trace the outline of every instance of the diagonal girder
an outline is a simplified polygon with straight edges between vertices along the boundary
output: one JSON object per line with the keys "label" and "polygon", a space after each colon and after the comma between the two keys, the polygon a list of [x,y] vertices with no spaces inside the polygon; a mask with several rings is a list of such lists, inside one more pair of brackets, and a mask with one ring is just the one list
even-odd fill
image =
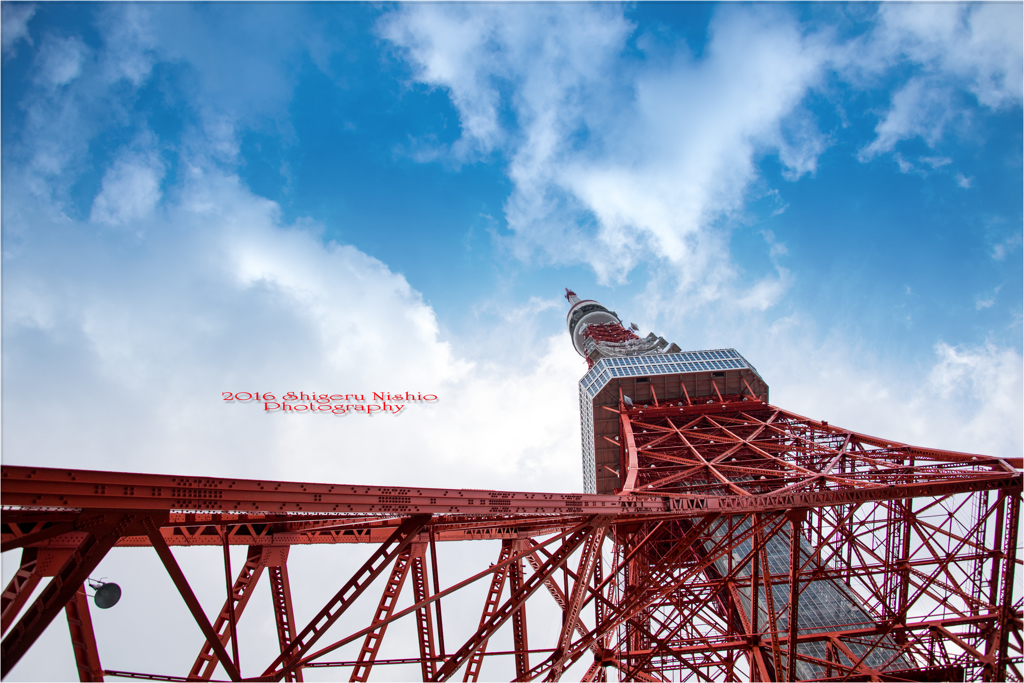
{"label": "diagonal girder", "polygon": [[[171,518],[159,526],[166,545],[220,545],[218,530],[229,530],[230,543],[278,545],[386,541],[400,523],[395,517],[430,512],[430,542],[492,538],[521,544],[505,566],[516,595],[514,572],[524,558],[541,564],[551,557],[543,551],[523,552],[535,539],[565,533],[591,515],[611,515],[611,538],[620,549],[608,574],[599,578],[565,562],[542,580],[565,608],[595,601],[595,628],[586,631],[580,620],[545,643],[535,626],[526,645],[525,599],[502,623],[512,622],[514,649],[504,654],[477,649],[470,657],[516,656],[516,679],[536,678],[573,664],[589,649],[607,665],[665,679],[785,678],[792,666],[840,678],[906,671],[905,656],[922,664],[920,672],[961,672],[967,678],[1019,677],[1021,605],[1013,584],[1018,549],[1010,537],[1022,477],[1005,460],[917,448],[831,426],[751,400],[740,405],[723,394],[723,404],[671,406],[658,387],[658,406],[645,408],[642,422],[634,422],[637,486],[633,493],[619,496],[413,489],[197,479],[172,502],[170,478],[63,471],[4,469],[4,500],[37,502],[35,508],[14,507],[18,529],[6,524],[11,508],[5,508],[4,547],[75,549],[89,532],[67,523],[80,515],[66,508],[46,513],[45,505],[78,505],[86,512],[102,502],[120,510],[171,510]],[[705,524],[707,516],[779,517],[795,507],[811,511],[800,533],[768,533],[734,557],[727,545],[752,541],[718,523]],[[827,585],[862,602],[863,616],[839,619],[820,633],[806,631],[803,622],[817,586]],[[454,657],[443,652],[444,628],[434,618],[409,657],[380,660],[375,665],[418,661],[424,678],[435,677]],[[434,592],[419,590],[410,608],[392,612],[386,623],[415,612],[418,622],[434,615],[441,598],[469,584],[464,582],[443,591],[435,578]],[[291,676],[304,661],[321,666],[311,648],[294,648],[292,661],[267,677]],[[553,578],[558,571],[585,591],[560,590]],[[124,535],[118,545],[150,545],[148,535]],[[798,566],[777,555],[779,542],[792,554],[798,540]],[[1000,504],[975,504],[986,491],[999,491]],[[188,503],[184,512],[172,505],[179,498]],[[564,659],[548,657],[564,645]],[[337,641],[366,637],[364,630]],[[637,642],[616,639],[627,631]],[[781,624],[764,623],[770,612]],[[982,510],[971,523],[972,505]],[[286,652],[295,637],[283,639]]]}
{"label": "diagonal girder", "polygon": [[592,533],[592,529],[584,528],[577,531],[564,540],[547,561],[524,581],[521,589],[512,595],[495,612],[457,652],[449,657],[432,680],[448,680],[490,637],[540,586],[547,578],[563,565],[575,551]]}
{"label": "diagonal girder", "polygon": [[[508,575],[510,565],[507,561],[513,553],[514,545],[508,541],[503,541],[497,564],[502,568],[494,572],[490,586],[487,594],[478,627],[482,628],[493,615],[497,609]],[[487,647],[487,641],[484,641],[476,652],[469,658],[464,676],[464,682],[473,681],[478,681],[484,653]]]}
{"label": "diagonal girder", "polygon": [[573,590],[564,613],[564,622],[555,651],[555,660],[549,671],[547,680],[558,680],[562,674],[564,661],[564,654],[571,635],[578,626],[579,617],[583,604],[584,599],[587,595],[587,585],[594,573],[594,566],[600,559],[601,548],[607,528],[607,518],[601,525],[595,525],[593,532],[587,539],[583,549],[576,575]]}
{"label": "diagonal girder", "polygon": [[95,519],[90,532],[66,561],[63,566],[0,644],[2,675],[6,676],[35,641],[85,582],[91,572],[114,545],[119,537],[125,533],[137,519],[135,515],[114,513],[109,515],[100,515]]}
{"label": "diagonal girder", "polygon": [[350,681],[367,681],[388,626],[387,620],[392,614],[412,565],[412,546],[407,544],[395,559],[391,574],[384,588],[371,625],[373,629],[366,636],[350,677]]}
{"label": "diagonal girder", "polygon": [[38,583],[41,577],[36,571],[38,549],[33,547],[23,548],[21,563],[2,594],[2,632],[5,633]]}
{"label": "diagonal girder", "polygon": [[429,520],[429,515],[421,515],[407,518],[402,523],[309,623],[267,669],[262,676],[280,680],[287,672],[295,667],[303,653],[308,651],[330,626],[334,624],[338,619],[368,586],[412,541]]}
{"label": "diagonal girder", "polygon": [[[229,629],[230,614],[233,606],[235,619],[240,618],[264,569],[260,561],[262,556],[262,547],[250,546],[247,554],[247,558],[230,590],[229,596],[213,625],[213,629],[225,649],[232,635]],[[189,673],[189,677],[210,680],[219,660],[210,642],[205,640]]]}
{"label": "diagonal girder", "polygon": [[101,665],[89,608],[88,601],[84,586],[80,586],[71,600],[69,600],[65,608],[70,634],[80,681],[104,681],[102,664]]}
{"label": "diagonal girder", "polygon": [[169,548],[164,540],[159,528],[152,519],[143,519],[143,526],[165,568],[200,628],[219,659],[222,666],[232,681],[240,680],[240,674],[233,661],[228,654],[221,640],[206,616],[199,602]]}

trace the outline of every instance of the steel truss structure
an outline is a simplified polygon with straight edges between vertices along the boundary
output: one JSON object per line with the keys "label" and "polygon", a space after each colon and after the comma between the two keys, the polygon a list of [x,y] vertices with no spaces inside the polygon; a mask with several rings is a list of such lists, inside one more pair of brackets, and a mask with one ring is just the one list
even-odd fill
{"label": "steel truss structure", "polygon": [[[105,675],[163,680],[210,680],[218,667],[230,680],[239,680],[237,624],[264,573],[271,586],[280,647],[247,680],[299,680],[314,667],[341,666],[352,681],[366,681],[388,663],[419,662],[423,680],[487,679],[490,660],[514,661],[516,680],[556,680],[576,662],[588,662],[584,680],[976,680],[1022,680],[1022,592],[1016,588],[1022,462],[908,446],[813,421],[744,395],[727,395],[712,403],[618,405],[621,492],[615,495],[567,494],[356,486],[3,466],[2,550],[22,552],[21,567],[2,594],[2,667],[5,676],[62,610],[66,613],[81,680],[102,680]],[[102,669],[82,583],[114,546],[150,547],[156,552],[206,640],[190,672],[131,672]],[[317,615],[294,615],[288,579],[288,549],[294,544],[368,543],[375,549],[359,570],[331,590]],[[223,546],[226,600],[211,621],[174,557],[170,547]],[[499,557],[451,586],[439,583],[438,558],[452,543],[501,538]],[[443,624],[459,617],[442,610],[448,596],[477,581],[489,586],[475,633],[456,642]],[[389,625],[400,619],[415,620],[418,648],[401,658],[378,658]],[[539,628],[530,629],[528,604],[553,598],[562,610],[562,628],[546,643]],[[345,612],[362,595],[378,604],[369,623],[351,623]],[[247,559],[236,575],[230,569],[229,545],[247,545]],[[355,661],[335,662],[330,655],[350,642],[362,645]],[[513,649],[496,651],[487,644],[503,628],[512,634]],[[53,577],[27,607],[28,597],[44,577]]]}

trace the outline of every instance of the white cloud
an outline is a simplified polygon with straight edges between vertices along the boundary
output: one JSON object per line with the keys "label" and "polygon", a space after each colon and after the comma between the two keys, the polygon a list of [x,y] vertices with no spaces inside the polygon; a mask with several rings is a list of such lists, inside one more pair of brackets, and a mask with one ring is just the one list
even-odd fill
{"label": "white cloud", "polygon": [[515,186],[504,208],[514,236],[509,247],[523,259],[539,255],[542,261],[590,264],[602,282],[621,282],[638,262],[654,257],[672,265],[684,286],[718,297],[722,289],[696,283],[730,283],[734,275],[726,259],[717,258],[728,237],[714,225],[740,210],[748,188],[757,175],[755,160],[760,154],[777,152],[790,179],[812,172],[827,142],[800,104],[808,89],[823,77],[827,56],[819,37],[802,33],[789,15],[774,8],[725,8],[715,17],[703,58],[695,60],[681,46],[670,59],[643,66],[617,63],[633,27],[611,6],[546,6],[539,16],[534,6],[412,5],[384,18],[381,33],[400,46],[421,82],[448,90],[463,122],[462,137],[451,153],[464,156],[467,145],[479,152],[501,147],[510,159],[508,174]]}
{"label": "white cloud", "polygon": [[121,226],[138,222],[148,217],[157,205],[162,195],[161,182],[164,176],[164,167],[155,153],[143,154],[128,153],[117,159],[104,175],[102,182],[102,189],[93,202],[90,217],[90,221]]}
{"label": "white cloud", "polygon": [[33,42],[28,30],[28,23],[34,14],[36,9],[35,4],[27,3],[4,2],[0,8],[0,43],[2,43],[2,58],[6,60],[16,55],[16,46],[18,42],[23,40],[32,46]]}
{"label": "white cloud", "polygon": [[749,288],[745,294],[737,300],[738,305],[743,308],[764,311],[777,304],[791,286],[793,279],[789,270],[777,265],[777,275],[765,277]]}
{"label": "white cloud", "polygon": [[89,49],[82,40],[76,36],[66,37],[47,36],[43,41],[36,55],[35,76],[36,82],[45,87],[53,89],[65,86],[77,78],[81,73]]}
{"label": "white cloud", "polygon": [[948,157],[922,156],[919,160],[935,169],[941,168],[952,163],[952,159]]}
{"label": "white cloud", "polygon": [[981,310],[992,307],[996,303],[996,298],[1003,286],[1001,285],[995,288],[988,294],[984,296],[978,296],[976,299],[976,309]]}
{"label": "white cloud", "polygon": [[[928,374],[928,386],[944,399],[952,399],[944,406],[948,411],[947,441],[964,450],[994,454],[1005,457],[1019,457],[1024,445],[1021,438],[1021,416],[1024,411],[1022,400],[1024,369],[1021,356],[1017,351],[988,344],[976,347],[952,346],[940,342],[935,348],[938,361]],[[958,415],[951,408],[962,407],[968,408]]]}
{"label": "white cloud", "polygon": [[957,173],[955,177],[956,182],[959,187],[966,189],[972,187],[973,182],[973,178],[965,176],[961,173]]}
{"label": "white cloud", "polygon": [[155,49],[157,45],[156,33],[149,10],[145,5],[127,4],[102,7],[99,24],[103,33],[103,38],[106,49],[104,59],[108,79],[112,82],[124,77],[135,87],[142,85],[148,78],[156,60]]}
{"label": "white cloud", "polygon": [[893,95],[891,109],[875,128],[876,138],[859,153],[859,158],[864,162],[882,153],[892,151],[900,140],[916,137],[921,137],[932,146],[941,138],[953,110],[952,103],[953,93],[950,89],[931,79],[913,78]]}
{"label": "white cloud", "polygon": [[[208,168],[192,168],[187,182],[158,213],[146,199],[96,206],[97,218],[131,219],[135,235],[95,230],[28,201],[4,202],[5,226],[20,234],[18,247],[5,260],[5,392],[20,399],[4,403],[4,462],[66,466],[88,462],[90,467],[145,471],[248,472],[253,476],[314,476],[337,481],[429,481],[452,486],[451,471],[461,472],[462,485],[578,489],[578,434],[564,426],[578,420],[574,386],[583,369],[565,339],[536,339],[526,362],[510,364],[484,347],[475,360],[457,357],[441,336],[434,313],[400,275],[350,246],[322,243],[316,223],[281,224],[277,205],[245,191],[236,178]],[[220,398],[223,391],[430,392],[441,397],[437,404],[411,405],[397,417],[264,415],[256,405],[225,405]],[[135,191],[134,167],[118,161],[103,192]],[[517,330],[553,303],[537,300],[506,322]],[[492,439],[496,423],[530,425],[512,438]],[[381,452],[380,430],[387,432],[388,472],[366,453]]]}
{"label": "white cloud", "polygon": [[67,191],[91,166],[89,142],[100,132],[113,124],[136,136],[145,125],[133,111],[135,93],[149,82],[155,64],[160,63],[173,67],[164,71],[161,87],[174,94],[184,128],[178,150],[200,163],[222,162],[231,170],[239,161],[240,131],[269,126],[286,138],[291,134],[288,107],[305,51],[316,49],[316,63],[326,63],[337,41],[323,36],[306,22],[305,9],[299,5],[261,5],[243,14],[174,3],[116,3],[97,7],[100,43],[93,51],[80,36],[47,34],[33,56],[33,87],[22,100],[26,118],[23,133],[5,149],[5,160],[22,161],[31,181],[26,187],[37,194],[67,202]]}
{"label": "white cloud", "polygon": [[1024,242],[1024,236],[1019,232],[1008,237],[994,246],[992,252],[992,258],[996,260],[1003,260],[1007,254],[1012,252]]}
{"label": "white cloud", "polygon": [[[910,173],[916,171],[915,166],[904,158],[899,152],[893,154],[893,158],[896,162],[899,168],[902,173]],[[862,155],[862,161],[864,158]]]}
{"label": "white cloud", "polygon": [[1024,16],[1019,3],[981,3],[970,5],[943,3],[894,3],[879,6],[880,27],[879,40],[907,57],[931,70],[951,75],[961,80],[983,106],[995,108],[1019,104],[1024,94],[1024,76],[1021,59],[1024,43],[1020,29]]}
{"label": "white cloud", "polygon": [[912,78],[893,96],[891,106],[876,128],[876,139],[860,152],[863,161],[890,150],[901,140],[920,137],[934,147],[950,123],[962,115],[965,107],[958,102],[956,91],[967,90],[984,107],[997,110],[1019,105],[1024,97],[1022,59],[1024,44],[1020,29],[1024,17],[1020,3],[980,3],[967,5],[951,3],[890,3],[879,6],[879,25],[862,53],[854,58],[850,67],[882,72],[904,59],[918,67],[919,75]]}

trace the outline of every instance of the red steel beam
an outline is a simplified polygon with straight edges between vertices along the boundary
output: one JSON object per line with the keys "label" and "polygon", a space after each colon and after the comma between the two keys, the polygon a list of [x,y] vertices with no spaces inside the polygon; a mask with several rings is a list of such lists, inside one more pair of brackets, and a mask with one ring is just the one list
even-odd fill
{"label": "red steel beam", "polygon": [[558,680],[563,672],[563,666],[565,661],[564,654],[573,632],[578,628],[579,616],[583,605],[584,599],[588,594],[587,585],[594,572],[594,565],[600,558],[600,551],[607,528],[607,518],[602,525],[595,526],[585,544],[582,552],[572,593],[564,613],[564,621],[555,652],[555,660],[549,672],[547,680]]}
{"label": "red steel beam", "polygon": [[[74,521],[51,523],[48,527],[41,523],[36,525],[38,529],[26,534],[12,535],[2,542],[0,546],[0,553],[40,543],[54,537],[70,533],[77,529]],[[13,524],[11,529],[17,529],[17,525]]]}
{"label": "red steel beam", "polygon": [[90,613],[88,601],[84,586],[80,586],[72,598],[67,602],[65,609],[78,672],[80,681],[103,681],[104,679]]}
{"label": "red steel beam", "polygon": [[299,664],[299,660],[303,653],[308,652],[319,639],[338,619],[369,585],[411,542],[428,521],[430,516],[418,515],[405,520],[394,532],[371,556],[338,592],[307,625],[289,645],[287,649],[278,656],[264,672],[263,677],[268,677],[278,681]]}
{"label": "red steel beam", "polygon": [[350,681],[367,681],[374,662],[387,629],[389,617],[393,614],[395,606],[410,570],[412,561],[411,546],[407,545],[396,557],[391,574],[384,588],[371,624],[372,628],[366,635],[351,675]]}
{"label": "red steel beam", "polygon": [[1003,593],[1000,602],[1000,606],[1002,613],[997,634],[997,652],[996,665],[987,667],[992,675],[992,680],[1006,680],[1006,668],[1008,661],[1009,635],[1015,619],[1019,625],[1019,618],[1014,615],[1012,605],[1018,534],[1018,528],[1020,512],[1020,496],[1011,494],[1006,496],[1009,507],[1007,518],[1007,533],[1004,554],[1006,558],[1004,565],[1002,581],[1002,589]]}
{"label": "red steel beam", "polygon": [[[502,544],[497,564],[502,568],[494,572],[485,601],[478,627],[482,629],[489,619],[496,611],[507,580],[510,563],[506,562],[513,554],[513,544],[505,540]],[[488,641],[485,640],[477,651],[469,658],[464,675],[464,682],[478,681],[484,654],[486,650]]]}
{"label": "red steel beam", "polygon": [[[492,566],[444,590],[438,591],[432,596],[389,617],[388,622],[396,620],[433,603],[438,603],[443,598],[501,569],[508,563],[521,559],[523,554],[517,554],[504,563]],[[362,637],[370,631],[372,627],[368,627],[362,630],[345,637],[318,651],[304,656],[301,663],[312,666],[315,660],[341,647]],[[586,524],[581,524],[552,537],[544,541],[541,546],[561,541],[579,530],[584,528]],[[439,626],[439,638],[443,635]],[[445,658],[442,653],[441,658]]]}
{"label": "red steel beam", "polygon": [[790,523],[790,564],[789,587],[789,639],[787,661],[787,681],[796,681],[797,645],[798,621],[799,611],[798,606],[800,590],[798,581],[800,561],[800,525],[806,513],[801,511],[791,511],[788,515]]}
{"label": "red steel beam", "polygon": [[109,515],[100,515],[95,518],[92,530],[80,546],[72,553],[54,579],[47,585],[0,645],[0,667],[4,678],[68,602],[94,569],[113,546],[119,536],[127,531],[136,519],[134,515],[114,513]]}
{"label": "red steel beam", "polygon": [[158,527],[152,520],[146,519],[143,524],[156,552],[160,558],[165,568],[207,640],[219,659],[222,666],[232,681],[240,680],[240,674],[234,665],[217,633],[211,625],[179,566],[169,548],[164,541]]}
{"label": "red steel beam", "polygon": [[[529,643],[525,602],[519,609],[514,612],[512,617],[516,672],[516,681],[523,681],[529,669]],[[522,560],[517,558],[512,563],[509,569],[510,591],[514,594],[522,589],[523,571]],[[514,551],[519,552],[529,545],[524,541],[514,541]]]}
{"label": "red steel beam", "polygon": [[35,570],[37,562],[38,548],[24,548],[19,569],[15,572],[0,598],[0,604],[2,604],[2,613],[0,613],[0,622],[2,622],[2,632],[5,633],[38,583],[41,577]]}
{"label": "red steel beam", "polygon": [[[233,608],[235,620],[240,618],[264,569],[260,561],[262,556],[262,547],[250,546],[248,552],[246,561],[241,569],[237,578],[229,588],[229,596],[214,623],[213,629],[222,645],[226,648],[229,641],[238,641],[233,637],[234,629],[229,629]],[[189,677],[204,680],[210,680],[219,660],[210,642],[205,640],[189,673]]]}
{"label": "red steel beam", "polygon": [[[267,569],[271,592],[279,643],[280,652],[285,652],[295,636],[295,623],[293,611],[287,565],[287,555],[288,547],[283,547],[277,562],[268,565]],[[303,681],[302,667],[295,667],[284,676],[286,681]]]}
{"label": "red steel beam", "polygon": [[495,613],[459,650],[446,661],[435,676],[434,680],[448,680],[490,637],[539,587],[545,580],[561,567],[590,534],[589,529],[580,529],[566,539],[545,563],[524,582],[522,588],[511,596]]}
{"label": "red steel beam", "polygon": [[[433,612],[427,603],[416,609],[417,633],[419,640],[419,660],[423,680],[428,680],[433,677],[436,669],[436,661],[435,634],[433,622]],[[430,597],[430,586],[426,575],[425,558],[427,545],[422,543],[412,545],[412,579],[414,599],[414,603],[421,604]]]}
{"label": "red steel beam", "polygon": [[970,463],[991,466],[992,470],[967,472],[954,479],[937,477],[929,472],[919,475],[916,483],[883,486],[871,484],[821,491],[797,491],[746,496],[656,495],[630,495],[564,494],[359,486],[184,477],[3,466],[4,504],[16,506],[167,511],[185,509],[205,509],[229,514],[262,513],[406,514],[628,514],[642,512],[667,512],[698,517],[710,511],[737,513],[753,511],[784,511],[788,509],[948,495],[1022,486],[1022,474],[1011,469],[1000,469],[1002,461],[978,456]]}

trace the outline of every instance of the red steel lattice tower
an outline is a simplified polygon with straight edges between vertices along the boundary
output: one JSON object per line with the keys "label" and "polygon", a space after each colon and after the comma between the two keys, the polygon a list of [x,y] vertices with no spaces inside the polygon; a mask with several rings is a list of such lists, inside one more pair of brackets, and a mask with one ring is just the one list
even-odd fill
{"label": "red steel lattice tower", "polygon": [[[652,334],[642,339],[604,307],[568,292],[570,336],[589,368],[580,383],[585,494],[564,494],[283,482],[4,466],[2,551],[21,551],[21,565],[2,595],[2,664],[5,677],[61,611],[66,613],[80,679],[210,680],[216,670],[231,680],[301,680],[323,667],[354,680],[389,679],[387,665],[410,664],[424,680],[558,680],[571,668],[584,680],[1022,680],[1022,612],[1018,544],[1022,461],[916,447],[843,429],[770,405],[767,384],[743,357],[732,349],[686,352]],[[145,547],[155,551],[206,640],[189,672],[125,672],[98,652],[83,583],[113,547]],[[371,555],[354,574],[323,588],[322,608],[315,614],[295,614],[287,573],[291,545],[370,543]],[[240,671],[237,624],[264,574],[270,586],[279,650]],[[202,605],[171,550],[204,545],[224,548],[224,605]],[[446,567],[438,558],[485,539],[501,543],[497,558],[483,566]],[[487,589],[467,638],[464,614],[441,608],[474,583]],[[406,653],[389,649],[387,627],[402,618],[415,622],[415,647]],[[560,629],[530,627],[539,600],[552,601],[561,613]],[[357,599],[377,604],[368,622],[355,623],[349,608]],[[246,562],[233,576],[227,551],[230,545],[247,545]],[[355,658],[336,658],[348,644],[361,646]]]}

